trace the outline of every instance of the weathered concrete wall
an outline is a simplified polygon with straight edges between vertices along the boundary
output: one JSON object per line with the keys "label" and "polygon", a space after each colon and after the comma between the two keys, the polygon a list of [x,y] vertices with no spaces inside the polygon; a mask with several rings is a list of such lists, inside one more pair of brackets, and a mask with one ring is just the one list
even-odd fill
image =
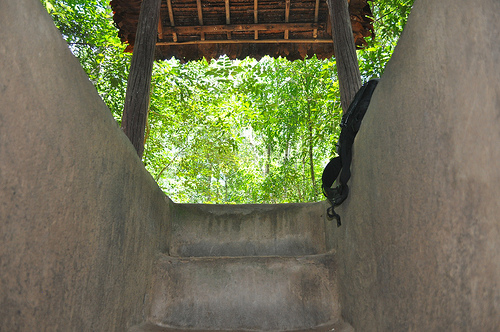
{"label": "weathered concrete wall", "polygon": [[343,317],[359,331],[497,331],[500,326],[500,33],[500,2],[496,0],[459,1],[453,0],[416,0],[413,11],[395,52],[378,86],[354,146],[350,197],[338,211],[344,219],[342,227],[334,230],[334,245],[338,250]]}
{"label": "weathered concrete wall", "polygon": [[1,0],[0,6],[0,331],[121,331],[143,320],[143,303],[150,283],[154,253],[166,250],[166,230],[171,204],[145,170],[132,147],[120,130],[47,14],[37,0]]}

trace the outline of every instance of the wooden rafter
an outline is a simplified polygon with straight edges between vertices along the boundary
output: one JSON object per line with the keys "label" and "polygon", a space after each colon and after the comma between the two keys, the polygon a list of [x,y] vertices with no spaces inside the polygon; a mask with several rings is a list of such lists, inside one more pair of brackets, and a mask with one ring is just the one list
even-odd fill
{"label": "wooden rafter", "polygon": [[[229,25],[230,23],[230,5],[229,0],[225,0],[225,6],[226,20],[226,24]],[[231,36],[231,32],[227,32],[227,38],[229,41],[232,37]]]}
{"label": "wooden rafter", "polygon": [[158,35],[160,39],[163,39],[164,37],[163,31],[163,27],[161,15],[161,10],[159,14],[158,29]]}
{"label": "wooden rafter", "polygon": [[[199,23],[202,27],[203,25],[203,18],[202,7],[201,0],[197,0],[197,5],[198,17]],[[205,40],[205,33],[203,32],[201,32],[200,35],[201,40]]]}
{"label": "wooden rafter", "polygon": [[157,46],[184,45],[209,44],[295,44],[329,44],[333,43],[332,39],[262,39],[256,40],[252,39],[242,40],[230,39],[232,40],[208,40],[200,41],[202,40],[197,40],[178,42],[158,42]]}
{"label": "wooden rafter", "polygon": [[173,33],[182,34],[214,33],[244,31],[273,31],[271,30],[280,31],[304,31],[316,29],[317,30],[325,30],[327,26],[323,23],[259,23],[255,24],[212,25],[186,26],[165,27],[162,32],[169,34]]}
{"label": "wooden rafter", "polygon": [[[320,0],[316,0],[315,7],[314,19],[314,23],[316,23],[318,22],[319,14],[319,8]],[[314,29],[313,32],[313,38],[317,38],[317,29]]]}
{"label": "wooden rafter", "polygon": [[[258,0],[254,0],[254,23],[257,24],[258,22]],[[254,35],[254,39],[258,40],[258,30],[255,30]]]}
{"label": "wooden rafter", "polygon": [[[173,27],[175,26],[174,17],[171,1],[172,0],[167,0],[168,13],[169,13],[170,26]],[[177,42],[177,34],[175,33],[174,32],[172,36],[174,42]]]}
{"label": "wooden rafter", "polygon": [[[246,56],[254,56],[258,58],[266,54],[276,57],[281,56],[293,60],[316,54],[320,58],[332,57],[334,46],[323,41],[332,38],[331,20],[328,4],[331,0],[289,0],[216,0],[198,0],[194,1],[174,0],[162,0],[162,5],[159,17],[161,23],[157,26],[158,46],[155,57],[161,60],[174,56],[187,61],[203,57],[212,58],[225,54],[232,58],[242,58]],[[110,0],[115,13],[114,20],[120,31],[120,39],[128,44],[126,52],[134,50],[136,32],[135,17],[139,12],[139,7],[143,0]],[[356,47],[362,47],[367,44],[364,38],[373,35],[372,14],[365,0],[341,0],[350,2],[350,16]],[[182,45],[192,45],[188,47],[170,47],[167,43],[173,42]],[[205,44],[219,43],[222,47],[201,47]],[[253,41],[260,46],[232,45],[245,43],[250,44],[249,40]],[[322,40],[316,43],[307,41],[316,39]],[[201,41],[199,47],[193,41]],[[279,39],[287,40],[283,42],[275,42]],[[264,44],[271,42],[281,45]],[[231,43],[227,40],[237,40]],[[261,43],[260,40],[270,40]]]}
{"label": "wooden rafter", "polygon": [[[289,22],[290,4],[290,0],[286,0],[285,5],[285,23],[287,23]],[[289,39],[289,31],[290,30],[286,29],[284,35],[284,39]]]}

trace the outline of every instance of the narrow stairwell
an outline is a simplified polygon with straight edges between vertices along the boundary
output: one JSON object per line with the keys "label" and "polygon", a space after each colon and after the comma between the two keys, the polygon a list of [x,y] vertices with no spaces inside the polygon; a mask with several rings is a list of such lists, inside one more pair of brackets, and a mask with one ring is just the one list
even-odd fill
{"label": "narrow stairwell", "polygon": [[328,251],[323,213],[324,204],[311,204],[251,205],[210,205],[180,204],[176,205],[169,236],[169,252],[158,255],[150,293],[147,300],[146,321],[142,324],[132,327],[128,332],[209,331],[353,331],[352,327],[341,320],[337,288],[334,251]]}

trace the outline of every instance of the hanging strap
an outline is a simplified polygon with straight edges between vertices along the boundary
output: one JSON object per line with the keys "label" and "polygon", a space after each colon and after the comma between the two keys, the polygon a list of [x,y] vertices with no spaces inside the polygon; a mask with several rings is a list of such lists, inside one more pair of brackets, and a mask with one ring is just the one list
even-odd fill
{"label": "hanging strap", "polygon": [[[337,152],[339,156],[331,159],[323,171],[322,180],[322,188],[324,193],[331,205],[327,211],[328,217],[337,219],[337,226],[341,226],[341,217],[335,212],[334,208],[342,203],[347,198],[349,191],[347,183],[351,176],[350,166],[352,158],[352,146],[356,135],[359,130],[362,120],[368,108],[373,93],[378,83],[379,79],[373,79],[364,84],[356,94],[347,111],[342,118],[340,125],[341,131],[337,145]],[[338,185],[332,189],[334,183],[338,178]]]}

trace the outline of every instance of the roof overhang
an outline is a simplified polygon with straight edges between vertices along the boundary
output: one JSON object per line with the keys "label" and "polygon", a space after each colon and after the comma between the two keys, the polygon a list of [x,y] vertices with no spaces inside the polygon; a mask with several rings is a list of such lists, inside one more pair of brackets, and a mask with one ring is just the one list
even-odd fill
{"label": "roof overhang", "polygon": [[[203,58],[210,59],[226,54],[231,59],[242,59],[248,56],[259,59],[263,56],[284,57],[290,60],[301,59],[315,55],[319,58],[329,58],[334,54],[329,11],[326,0],[162,0],[155,58],[164,59],[175,57],[183,61],[195,60]],[[130,52],[133,50],[140,9],[141,0],[112,0],[110,4],[114,13],[114,21],[119,30],[121,41],[128,44],[126,51]],[[355,43],[358,48],[366,45],[365,38],[374,35],[370,8],[366,0],[350,0],[349,8]]]}

